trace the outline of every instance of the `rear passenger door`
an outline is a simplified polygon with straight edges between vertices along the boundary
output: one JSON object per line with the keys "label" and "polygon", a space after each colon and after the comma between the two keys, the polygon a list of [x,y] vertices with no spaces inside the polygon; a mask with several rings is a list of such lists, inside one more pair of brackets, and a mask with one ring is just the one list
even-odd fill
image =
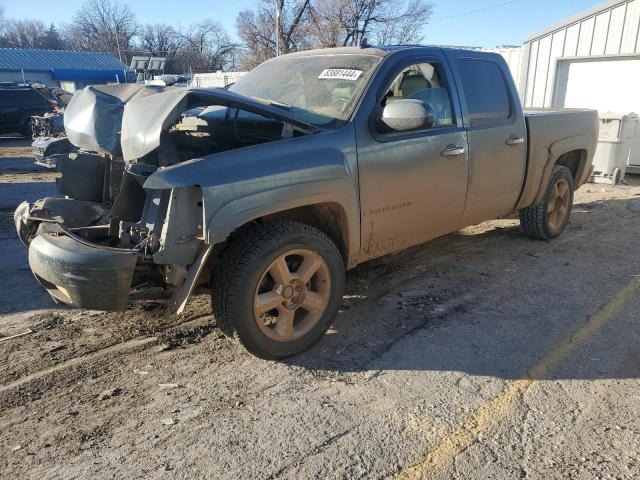
{"label": "rear passenger door", "polygon": [[468,135],[469,153],[469,177],[466,207],[462,219],[462,225],[471,225],[509,213],[514,207],[520,194],[526,166],[526,133],[523,112],[507,65],[500,55],[451,50],[445,51],[452,68],[459,91],[465,127]]}

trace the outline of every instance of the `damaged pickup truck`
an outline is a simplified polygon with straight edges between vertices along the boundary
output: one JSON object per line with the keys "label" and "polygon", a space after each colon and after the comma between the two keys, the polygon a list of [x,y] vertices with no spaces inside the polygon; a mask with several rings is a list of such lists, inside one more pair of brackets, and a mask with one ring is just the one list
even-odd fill
{"label": "damaged pickup truck", "polygon": [[186,89],[129,84],[88,87],[74,95],[63,116],[66,134],[77,150],[58,160],[60,198],[47,198],[19,206],[14,217],[19,236],[29,248],[29,263],[36,278],[55,300],[88,309],[124,310],[131,291],[147,285],[173,289],[175,309],[180,312],[196,286],[210,288],[215,319],[222,330],[240,341],[251,352],[263,358],[281,358],[304,350],[324,334],[339,310],[345,283],[345,270],[367,260],[412,246],[467,226],[519,211],[522,228],[529,237],[546,240],[560,235],[568,223],[575,189],[588,180],[598,135],[597,112],[587,110],[523,112],[508,67],[498,54],[431,47],[332,48],[286,55],[263,63],[228,89]]}

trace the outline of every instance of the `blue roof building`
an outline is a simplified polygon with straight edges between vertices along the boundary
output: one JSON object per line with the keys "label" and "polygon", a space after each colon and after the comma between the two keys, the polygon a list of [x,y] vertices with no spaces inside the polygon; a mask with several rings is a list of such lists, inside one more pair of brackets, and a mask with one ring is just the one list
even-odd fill
{"label": "blue roof building", "polygon": [[119,82],[135,82],[135,72],[108,53],[98,52],[51,50],[7,48],[0,48],[0,82],[37,82],[52,86],[57,86],[71,92],[90,84],[99,84]]}

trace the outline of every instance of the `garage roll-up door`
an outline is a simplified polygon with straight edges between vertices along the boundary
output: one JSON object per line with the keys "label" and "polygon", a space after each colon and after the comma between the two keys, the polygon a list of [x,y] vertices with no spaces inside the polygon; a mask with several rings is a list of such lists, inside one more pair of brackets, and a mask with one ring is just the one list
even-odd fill
{"label": "garage roll-up door", "polygon": [[554,106],[570,108],[592,108],[603,112],[607,111],[618,112],[635,112],[640,113],[640,57],[626,57],[618,59],[562,60],[558,65]]}

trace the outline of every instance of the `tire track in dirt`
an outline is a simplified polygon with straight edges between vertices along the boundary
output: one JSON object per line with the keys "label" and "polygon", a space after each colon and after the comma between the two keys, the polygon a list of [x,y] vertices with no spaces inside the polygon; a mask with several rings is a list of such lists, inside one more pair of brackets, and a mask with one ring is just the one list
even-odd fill
{"label": "tire track in dirt", "polygon": [[0,395],[4,394],[33,382],[38,381],[49,375],[53,375],[59,372],[82,365],[84,363],[90,362],[110,355],[124,353],[131,353],[145,347],[158,343],[158,337],[143,337],[115,344],[85,355],[73,358],[46,369],[37,371],[21,378],[11,383],[0,386]]}
{"label": "tire track in dirt", "polygon": [[206,317],[190,318],[178,324],[165,329],[152,336],[141,336],[117,342],[99,349],[66,359],[50,367],[34,371],[13,381],[0,386],[0,407],[7,408],[19,403],[25,403],[25,399],[31,401],[53,389],[81,380],[89,375],[95,375],[97,369],[110,370],[113,357],[117,356],[121,359],[117,364],[121,364],[127,361],[121,357],[137,354],[154,346],[158,346],[160,351],[164,351],[194,343],[198,343],[214,331],[215,325]]}
{"label": "tire track in dirt", "polygon": [[[167,314],[169,320],[164,320],[163,314],[144,315],[150,313],[136,307],[133,312],[129,312],[130,325],[123,325],[124,314],[116,314],[63,310],[42,314],[43,320],[33,327],[34,333],[8,342],[0,350],[0,384],[14,384],[24,378],[39,378],[40,372],[45,372],[78,359],[86,359],[97,353],[115,348],[120,345],[153,336],[158,339],[157,343],[168,349],[199,342],[215,330],[215,322],[210,315],[202,311],[181,316]],[[105,330],[98,333],[92,332],[101,328]],[[76,315],[70,318],[70,314]]]}

